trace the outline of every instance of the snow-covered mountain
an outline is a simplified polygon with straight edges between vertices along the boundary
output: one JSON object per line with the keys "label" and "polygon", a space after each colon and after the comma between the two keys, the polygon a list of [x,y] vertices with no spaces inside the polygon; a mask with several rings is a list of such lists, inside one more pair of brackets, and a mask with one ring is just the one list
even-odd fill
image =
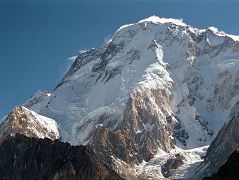
{"label": "snow-covered mountain", "polygon": [[[224,124],[232,115],[231,110],[235,108],[239,98],[239,37],[226,34],[213,27],[206,29],[199,29],[191,27],[180,20],[160,18],[153,16],[133,24],[123,26],[118,29],[110,41],[97,48],[87,50],[78,55],[70,69],[51,94],[39,91],[23,105],[42,115],[53,119],[58,123],[62,140],[75,144],[90,144],[107,163],[120,162],[120,166],[126,162],[135,171],[134,165],[151,160],[156,163],[158,155],[166,154],[176,156],[177,153],[186,154],[193,154],[193,160],[183,160],[183,163],[195,163],[201,161],[201,155],[205,150],[199,149],[210,144]],[[148,173],[138,170],[148,178]],[[162,171],[158,171],[160,177],[164,176]],[[141,174],[133,171],[134,175]],[[150,163],[144,167],[149,167]]]}
{"label": "snow-covered mountain", "polygon": [[28,137],[44,138],[48,138],[52,140],[59,139],[59,135],[57,123],[52,119],[42,116],[22,106],[16,106],[9,114],[6,118],[4,118],[0,125],[0,139],[1,143],[8,135],[13,135],[17,133],[23,134],[24,135]]}

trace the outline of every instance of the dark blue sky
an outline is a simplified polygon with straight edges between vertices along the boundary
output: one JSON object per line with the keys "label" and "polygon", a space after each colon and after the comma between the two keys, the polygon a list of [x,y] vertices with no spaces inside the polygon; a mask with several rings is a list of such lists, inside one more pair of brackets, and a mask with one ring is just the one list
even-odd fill
{"label": "dark blue sky", "polygon": [[79,50],[101,45],[105,39],[112,35],[116,31],[118,27],[124,24],[132,23],[152,15],[157,15],[162,17],[183,18],[184,22],[200,28],[205,28],[209,26],[215,26],[228,33],[235,34],[239,34],[239,26],[238,22],[239,16],[239,2],[227,0],[224,1],[188,0],[149,0],[145,1],[129,0],[121,0],[120,2],[115,0],[92,0],[88,1],[64,0],[52,1],[28,0],[24,1],[18,0],[0,0],[0,103],[0,117],[10,111],[14,106],[23,102],[39,89],[50,91],[57,85],[69,65],[67,58],[78,54]]}

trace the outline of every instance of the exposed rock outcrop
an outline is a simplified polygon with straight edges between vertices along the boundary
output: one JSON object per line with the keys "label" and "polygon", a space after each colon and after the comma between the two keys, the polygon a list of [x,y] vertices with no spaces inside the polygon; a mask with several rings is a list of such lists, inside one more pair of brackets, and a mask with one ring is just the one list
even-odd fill
{"label": "exposed rock outcrop", "polygon": [[[90,138],[89,144],[91,144],[96,150],[96,152],[101,152],[103,158],[107,157],[106,154],[110,154],[115,156],[123,160],[127,163],[132,164],[137,164],[143,160],[148,161],[153,158],[159,148],[167,152],[168,152],[174,147],[173,142],[171,129],[165,124],[159,120],[161,118],[161,111],[165,111],[164,106],[169,106],[169,99],[168,95],[165,90],[162,90],[163,95],[159,92],[152,91],[148,90],[147,92],[137,92],[128,99],[126,110],[125,108],[123,119],[115,130],[110,129],[103,126],[98,126],[93,133],[93,138]],[[158,101],[153,98],[157,96]],[[142,107],[142,104],[145,104],[145,107]],[[159,98],[163,96],[165,98]]]}
{"label": "exposed rock outcrop", "polygon": [[172,169],[176,169],[182,165],[183,163],[183,158],[180,154],[176,154],[175,157],[173,157],[169,158],[166,162],[162,167],[162,174],[165,176],[163,177],[169,178],[172,174]]}

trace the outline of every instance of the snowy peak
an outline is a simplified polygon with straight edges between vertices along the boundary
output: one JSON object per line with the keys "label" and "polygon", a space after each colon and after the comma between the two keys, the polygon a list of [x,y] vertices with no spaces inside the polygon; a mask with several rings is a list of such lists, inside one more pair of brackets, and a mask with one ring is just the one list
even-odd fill
{"label": "snowy peak", "polygon": [[16,106],[3,122],[0,125],[0,133],[1,139],[3,138],[4,139],[7,135],[12,134],[19,133],[29,137],[46,138],[48,138],[54,140],[59,138],[59,135],[57,123],[52,119],[42,116],[22,106]]}
{"label": "snowy peak", "polygon": [[[141,30],[145,30],[150,27],[155,25],[158,27],[158,31],[160,31],[160,29],[170,29],[174,31],[177,30],[181,29],[185,32],[184,33],[190,36],[196,36],[205,34],[209,33],[210,34],[214,34],[216,39],[221,37],[233,39],[231,40],[235,41],[239,41],[239,36],[228,34],[222,31],[220,31],[215,27],[211,26],[206,29],[198,29],[186,24],[182,19],[164,18],[163,18],[156,16],[152,16],[145,19],[138,21],[137,23],[124,25],[122,26],[118,29],[113,37],[109,42],[111,42],[114,38],[118,34],[126,33],[127,31],[132,33],[141,29]],[[157,31],[152,31],[153,34]],[[175,35],[175,31],[173,34]]]}
{"label": "snowy peak", "polygon": [[149,17],[144,19],[137,22],[138,23],[132,24],[127,24],[120,27],[116,32],[116,33],[125,28],[133,26],[139,24],[144,24],[146,27],[147,23],[157,24],[161,24],[168,23],[177,25],[182,26],[186,26],[188,25],[184,23],[182,19],[165,18],[161,18],[157,16],[151,16]]}
{"label": "snowy peak", "polygon": [[187,26],[183,21],[182,19],[165,18],[161,18],[157,16],[151,16],[147,18],[139,21],[138,23],[142,23],[149,22],[156,24],[162,23],[160,24],[167,23],[171,23],[182,26]]}
{"label": "snowy peak", "polygon": [[[57,120],[63,129],[66,139],[81,142],[87,142],[90,134],[99,123],[97,119],[106,114],[111,118],[100,123],[114,130],[124,119],[125,109],[135,108],[135,103],[131,108],[127,107],[131,102],[137,102],[138,111],[147,111],[148,115],[156,116],[160,123],[173,129],[171,133],[176,140],[176,144],[185,148],[193,148],[209,144],[226,119],[233,104],[238,98],[238,90],[233,84],[237,83],[238,75],[239,42],[235,41],[227,35],[212,28],[205,30],[196,29],[186,25],[180,20],[160,18],[153,16],[137,23],[121,27],[115,34],[111,40],[99,48],[91,49],[80,54],[75,60],[70,69],[51,96],[45,98],[44,103],[37,103],[30,109]],[[135,121],[134,130],[138,132],[153,130],[156,122],[139,122]],[[140,120],[138,113],[133,117]],[[210,121],[215,118],[216,123]]]}

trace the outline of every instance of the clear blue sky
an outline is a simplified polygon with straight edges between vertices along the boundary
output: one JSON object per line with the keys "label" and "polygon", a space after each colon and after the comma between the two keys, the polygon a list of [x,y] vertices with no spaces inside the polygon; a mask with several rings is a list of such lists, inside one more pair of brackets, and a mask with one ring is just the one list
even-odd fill
{"label": "clear blue sky", "polygon": [[163,17],[182,18],[187,23],[200,28],[205,28],[209,26],[215,26],[228,33],[239,35],[239,25],[238,21],[239,17],[239,2],[227,0],[223,1],[203,0],[144,0],[123,0],[119,1],[113,0],[92,0],[88,1],[76,0],[54,0],[50,2],[45,0],[0,0],[0,103],[0,117],[10,111],[14,106],[23,102],[39,89],[50,91],[57,85],[69,65],[67,58],[78,54],[79,50],[98,46],[103,43],[105,39],[112,35],[120,25],[136,22],[141,19],[153,15],[157,15]]}

